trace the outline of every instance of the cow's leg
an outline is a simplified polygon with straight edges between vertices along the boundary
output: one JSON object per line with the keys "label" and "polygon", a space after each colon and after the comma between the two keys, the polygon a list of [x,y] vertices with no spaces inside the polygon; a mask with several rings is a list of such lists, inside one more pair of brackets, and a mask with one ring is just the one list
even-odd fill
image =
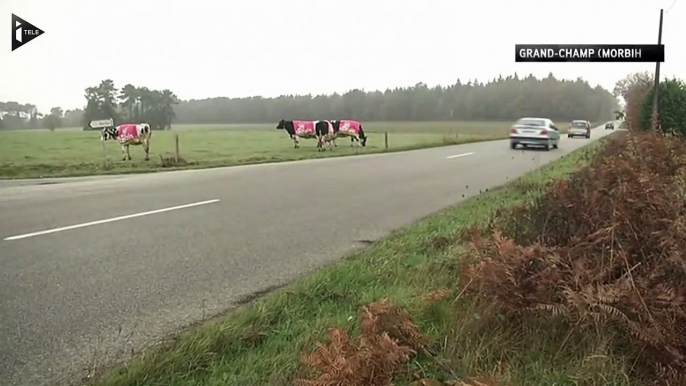
{"label": "cow's leg", "polygon": [[350,136],[351,141],[350,146],[352,147],[354,146],[355,136]]}
{"label": "cow's leg", "polygon": [[296,134],[293,139],[294,139],[294,148],[299,148],[299,138]]}
{"label": "cow's leg", "polygon": [[130,162],[131,159],[130,152],[130,145],[126,145],[126,154],[127,158]]}
{"label": "cow's leg", "polygon": [[126,156],[126,145],[121,144],[123,145],[121,145],[122,157],[122,161],[126,161],[127,157]]}
{"label": "cow's leg", "polygon": [[149,161],[149,140],[147,139],[143,141],[143,147],[145,152],[145,156],[144,160],[147,161]]}

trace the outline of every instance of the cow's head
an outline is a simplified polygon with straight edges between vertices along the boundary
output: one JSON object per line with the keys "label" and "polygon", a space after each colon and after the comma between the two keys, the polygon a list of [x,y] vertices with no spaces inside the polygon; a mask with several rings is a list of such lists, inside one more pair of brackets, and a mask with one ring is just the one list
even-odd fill
{"label": "cow's head", "polygon": [[285,129],[285,120],[281,119],[283,120],[280,120],[276,127],[276,129]]}
{"label": "cow's head", "polygon": [[112,140],[116,139],[117,135],[117,129],[114,127],[107,127],[109,128],[104,128],[101,132],[101,140],[108,140],[112,139]]}

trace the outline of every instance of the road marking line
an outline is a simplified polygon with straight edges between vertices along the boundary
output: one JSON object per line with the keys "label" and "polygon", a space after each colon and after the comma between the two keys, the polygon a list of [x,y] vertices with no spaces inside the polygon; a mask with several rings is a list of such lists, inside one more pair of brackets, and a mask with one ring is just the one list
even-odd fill
{"label": "road marking line", "polygon": [[465,153],[456,155],[448,156],[447,159],[459,158],[462,157],[469,156],[474,154],[474,152],[469,152],[471,153]]}
{"label": "road marking line", "polygon": [[221,201],[218,199],[213,199],[194,203],[160,209],[116,217],[107,219],[84,223],[63,227],[20,235],[8,237],[3,240],[7,241],[21,239],[41,235],[53,233],[90,226],[133,218],[170,211],[203,205]]}

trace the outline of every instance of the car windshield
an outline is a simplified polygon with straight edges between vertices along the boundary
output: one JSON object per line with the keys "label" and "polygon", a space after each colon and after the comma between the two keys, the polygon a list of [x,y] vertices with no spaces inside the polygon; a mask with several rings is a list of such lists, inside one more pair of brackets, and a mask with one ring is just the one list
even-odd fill
{"label": "car windshield", "polygon": [[572,126],[577,127],[585,127],[586,125],[586,123],[582,121],[574,121],[576,122],[572,122]]}
{"label": "car windshield", "polygon": [[540,126],[542,127],[546,126],[546,122],[544,120],[530,119],[521,119],[516,122],[516,125],[536,126]]}

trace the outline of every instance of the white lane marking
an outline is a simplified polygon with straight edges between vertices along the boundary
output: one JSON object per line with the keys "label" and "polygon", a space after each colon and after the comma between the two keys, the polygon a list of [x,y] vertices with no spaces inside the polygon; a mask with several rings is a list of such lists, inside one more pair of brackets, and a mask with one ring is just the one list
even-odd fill
{"label": "white lane marking", "polygon": [[8,237],[3,240],[7,241],[20,239],[53,233],[90,226],[133,218],[170,211],[203,205],[221,201],[218,199],[213,199],[205,201],[165,208],[116,217],[107,219],[84,223],[63,227],[20,235]]}
{"label": "white lane marking", "polygon": [[456,155],[448,156],[447,159],[459,158],[462,157],[469,156],[474,154],[474,152],[469,152],[471,153],[465,153]]}

